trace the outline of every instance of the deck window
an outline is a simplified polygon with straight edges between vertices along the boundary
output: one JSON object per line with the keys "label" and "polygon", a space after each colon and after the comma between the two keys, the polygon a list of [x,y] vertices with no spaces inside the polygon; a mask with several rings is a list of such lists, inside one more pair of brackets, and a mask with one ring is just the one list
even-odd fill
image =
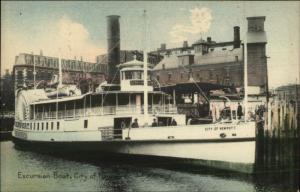
{"label": "deck window", "polygon": [[88,126],[88,120],[84,120],[84,128],[87,128]]}

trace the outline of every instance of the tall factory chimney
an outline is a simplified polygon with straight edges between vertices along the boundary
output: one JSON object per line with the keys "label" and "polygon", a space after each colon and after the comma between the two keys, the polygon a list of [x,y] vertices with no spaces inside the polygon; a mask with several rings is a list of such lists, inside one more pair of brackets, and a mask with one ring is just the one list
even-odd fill
{"label": "tall factory chimney", "polygon": [[119,20],[120,16],[116,15],[109,15],[111,16],[107,16],[107,36],[108,48],[107,52],[108,58],[108,76],[107,80],[109,84],[119,84],[119,73],[116,66],[120,63],[120,25]]}
{"label": "tall factory chimney", "polygon": [[240,48],[240,27],[238,26],[234,26],[234,48]]}
{"label": "tall factory chimney", "polygon": [[259,16],[257,17],[247,17],[248,24],[247,37],[248,70],[248,85],[251,86],[256,86],[261,88],[261,91],[265,91],[266,94],[268,90],[268,81],[267,58],[266,51],[267,37],[266,33],[264,29],[264,24],[266,17],[264,16]]}

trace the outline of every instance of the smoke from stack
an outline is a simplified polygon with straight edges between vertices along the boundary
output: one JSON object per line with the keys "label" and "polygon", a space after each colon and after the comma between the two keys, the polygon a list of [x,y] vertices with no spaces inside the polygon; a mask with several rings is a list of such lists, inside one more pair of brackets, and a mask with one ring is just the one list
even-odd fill
{"label": "smoke from stack", "polygon": [[120,27],[119,20],[120,16],[116,15],[109,15],[111,16],[107,16],[107,33],[108,51],[107,49],[108,57],[108,77],[107,79],[108,83],[115,84],[119,84],[119,73],[116,66],[120,63]]}
{"label": "smoke from stack", "polygon": [[240,27],[239,26],[235,26],[234,29],[234,48],[240,48]]}

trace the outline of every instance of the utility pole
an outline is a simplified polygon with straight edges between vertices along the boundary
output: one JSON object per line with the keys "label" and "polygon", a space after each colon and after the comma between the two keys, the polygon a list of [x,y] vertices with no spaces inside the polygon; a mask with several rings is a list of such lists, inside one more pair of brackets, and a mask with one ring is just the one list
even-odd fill
{"label": "utility pole", "polygon": [[264,62],[266,66],[266,82],[265,86],[267,87],[265,87],[266,95],[267,111],[267,129],[270,130],[271,130],[271,112],[270,108],[271,110],[269,99],[269,85],[268,78],[269,80],[268,75],[268,70],[267,59],[271,58],[270,57],[266,56],[266,55],[260,58],[264,59]]}
{"label": "utility pole", "polygon": [[269,57],[265,55],[266,56],[260,57],[265,60],[264,61],[266,65],[266,85],[265,83],[266,89],[265,87],[266,95],[266,100],[268,104],[269,100],[269,90],[268,75],[268,70],[267,59],[271,58]]}

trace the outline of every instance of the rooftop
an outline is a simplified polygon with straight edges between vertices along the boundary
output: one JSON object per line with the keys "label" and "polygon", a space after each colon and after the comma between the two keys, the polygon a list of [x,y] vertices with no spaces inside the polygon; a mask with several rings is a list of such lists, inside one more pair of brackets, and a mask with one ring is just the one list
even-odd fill
{"label": "rooftop", "polygon": [[[223,48],[215,49],[203,55],[199,53],[193,54],[185,54],[188,55],[194,55],[194,66],[196,65],[217,64],[224,63],[241,62],[243,59],[243,48],[229,49],[223,50]],[[181,57],[185,55],[169,55],[171,56],[167,56],[160,62],[154,67],[154,70],[171,69],[183,67],[187,66],[180,63],[178,57]]]}

